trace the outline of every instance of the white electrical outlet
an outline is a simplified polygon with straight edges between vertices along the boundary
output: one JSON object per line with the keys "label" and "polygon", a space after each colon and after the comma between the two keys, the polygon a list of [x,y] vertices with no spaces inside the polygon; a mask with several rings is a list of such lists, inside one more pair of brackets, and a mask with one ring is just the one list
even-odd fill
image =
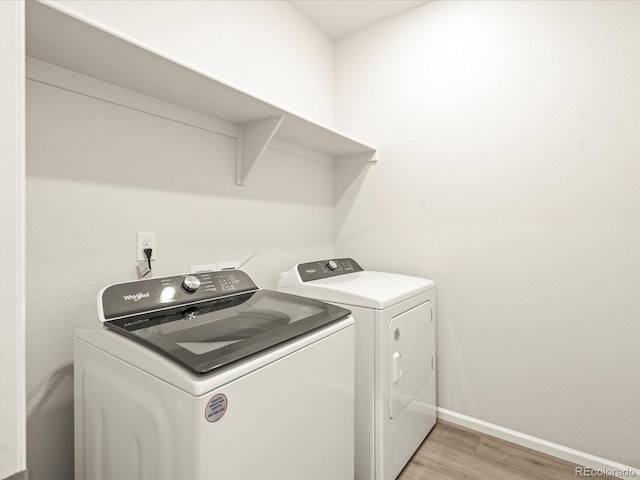
{"label": "white electrical outlet", "polygon": [[148,248],[152,248],[152,253],[151,260],[157,260],[157,253],[155,233],[149,232],[137,232],[136,261],[142,261],[147,259],[144,253],[144,249]]}

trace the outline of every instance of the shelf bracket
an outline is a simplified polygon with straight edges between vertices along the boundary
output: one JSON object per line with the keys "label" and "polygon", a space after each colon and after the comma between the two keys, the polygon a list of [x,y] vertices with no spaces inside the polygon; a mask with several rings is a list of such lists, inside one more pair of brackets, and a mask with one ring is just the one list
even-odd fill
{"label": "shelf bracket", "polygon": [[237,185],[246,185],[247,176],[257,160],[259,159],[284,120],[284,116],[276,116],[244,125],[242,129],[242,135],[238,143],[237,174]]}

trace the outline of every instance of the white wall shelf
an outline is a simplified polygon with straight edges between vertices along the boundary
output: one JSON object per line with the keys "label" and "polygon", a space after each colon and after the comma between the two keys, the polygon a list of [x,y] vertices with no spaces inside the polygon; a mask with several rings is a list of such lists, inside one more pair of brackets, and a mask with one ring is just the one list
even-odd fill
{"label": "white wall shelf", "polygon": [[349,158],[359,158],[371,162],[377,161],[377,152],[375,148],[267,102],[214,78],[208,74],[186,66],[121,34],[62,10],[60,6],[31,1],[26,3],[26,56],[148,96],[237,125],[241,127],[237,153],[238,173],[237,183],[243,185],[252,168],[271,141],[276,138],[329,155],[339,161]]}

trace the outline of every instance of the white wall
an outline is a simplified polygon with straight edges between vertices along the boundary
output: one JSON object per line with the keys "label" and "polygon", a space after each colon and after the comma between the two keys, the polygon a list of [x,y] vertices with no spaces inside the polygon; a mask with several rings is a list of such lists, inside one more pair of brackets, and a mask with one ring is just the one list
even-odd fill
{"label": "white wall", "polygon": [[640,88],[640,2],[434,2],[338,42],[336,50],[336,127],[376,141],[381,151],[381,163],[362,174],[343,167],[337,193],[336,254],[355,256],[365,268],[401,272],[433,278],[438,286],[439,403],[441,407],[620,463],[640,468],[640,303],[637,298],[640,285]]}
{"label": "white wall", "polygon": [[25,469],[26,464],[25,417],[25,402],[24,307],[24,170],[25,166],[24,149],[24,4],[20,2],[0,2],[0,77],[2,81],[0,92],[0,262],[2,268],[0,272],[0,333],[0,478],[5,478]]}
{"label": "white wall", "polygon": [[273,104],[327,126],[333,126],[333,87],[334,75],[333,42],[295,8],[284,0],[261,0],[243,1],[225,0],[207,1],[185,0],[128,1],[96,0],[58,0],[52,2],[76,14],[109,27],[173,58]]}
{"label": "white wall", "polygon": [[[136,231],[156,232],[159,259],[154,266],[156,276],[181,273],[193,265],[245,258],[255,251],[260,253],[243,268],[264,288],[275,288],[277,274],[301,259],[333,256],[333,166],[310,161],[269,148],[254,169],[245,188],[235,185],[235,139],[30,80],[27,84],[27,227],[26,260],[27,286],[27,461],[32,480],[73,478],[73,336],[75,324],[102,286],[131,279],[134,273]],[[238,18],[260,25],[241,34],[246,43],[223,43],[218,31],[189,30],[191,43],[208,45],[211,61],[231,53],[241,66],[261,56],[252,49],[271,28],[275,36],[297,39],[302,29],[308,41],[291,41],[287,52],[280,51],[281,63],[272,67],[260,87],[263,97],[277,101],[287,83],[292,102],[299,98],[302,115],[329,115],[313,103],[324,94],[332,105],[333,73],[326,60],[333,54],[327,39],[291,8],[289,15],[274,17],[276,11],[286,12],[286,4],[274,3],[270,11],[263,3],[227,4],[232,12],[214,10],[213,2],[178,2],[190,11],[172,19],[154,17],[177,5],[169,2],[92,2],[105,20],[127,23],[141,30],[158,49],[184,41],[183,16],[208,24],[204,16],[232,31],[246,29]],[[235,69],[221,62],[214,73],[225,80],[226,67],[234,81],[243,80],[247,89],[255,82],[254,71]],[[300,82],[298,58],[317,59],[314,82]],[[145,21],[136,22],[131,9],[147,8]],[[289,84],[291,77],[298,75],[299,83]],[[314,83],[312,94],[306,91],[308,83]],[[89,10],[89,3],[75,6]],[[232,8],[243,8],[242,16]],[[176,57],[186,52],[174,50]],[[308,68],[303,75],[314,75]]]}

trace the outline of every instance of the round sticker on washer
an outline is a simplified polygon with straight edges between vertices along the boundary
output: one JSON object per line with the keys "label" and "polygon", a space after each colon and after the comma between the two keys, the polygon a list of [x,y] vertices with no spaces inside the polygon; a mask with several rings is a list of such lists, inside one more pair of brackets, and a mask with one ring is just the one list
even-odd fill
{"label": "round sticker on washer", "polygon": [[206,420],[212,423],[216,422],[222,418],[226,412],[227,408],[227,397],[223,394],[217,394],[211,398],[206,407],[205,412],[205,416]]}

